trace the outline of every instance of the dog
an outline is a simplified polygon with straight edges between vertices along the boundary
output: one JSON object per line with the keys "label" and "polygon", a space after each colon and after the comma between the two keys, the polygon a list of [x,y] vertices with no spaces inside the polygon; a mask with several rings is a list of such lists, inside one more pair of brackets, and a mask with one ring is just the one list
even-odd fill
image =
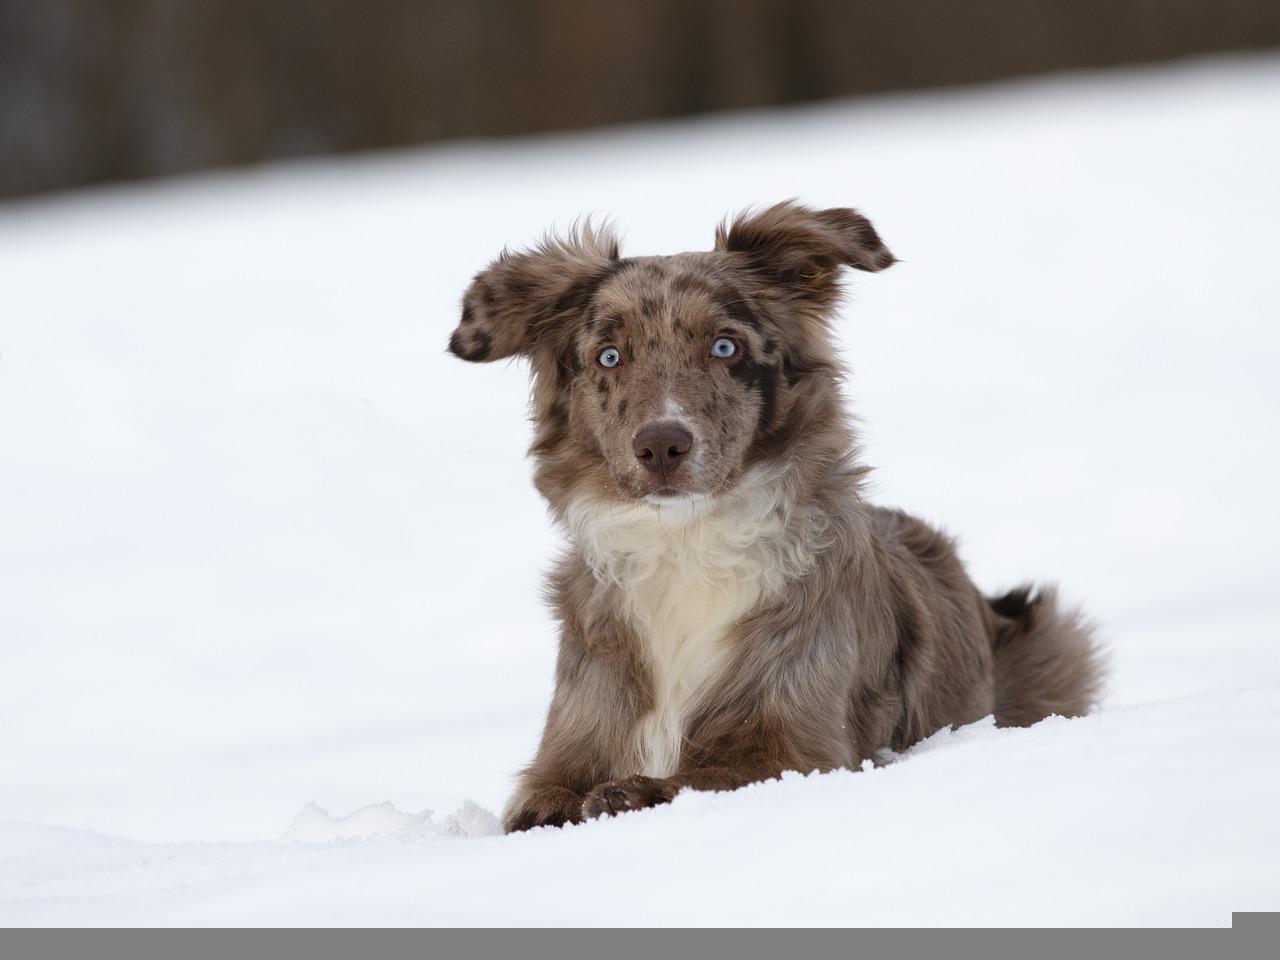
{"label": "dog", "polygon": [[844,267],[875,273],[896,263],[869,220],[851,208],[813,210],[790,200],[719,225],[712,251],[623,258],[613,232],[587,224],[521,253],[502,252],[467,288],[449,350],[468,362],[524,357],[531,363],[535,482],[570,544],[549,576],[548,595],[561,629],[554,692],[541,742],[503,816],[507,832],[575,823],[668,802],[682,789],[725,791],[792,772],[855,769],[904,749],[939,729],[994,716],[998,725],[1028,725],[1052,714],[1078,717],[1093,707],[1103,678],[1098,648],[1082,614],[1060,607],[1053,588],[1023,587],[989,599],[969,579],[948,536],[909,515],[864,500],[855,433],[841,403],[842,368],[830,334]]}

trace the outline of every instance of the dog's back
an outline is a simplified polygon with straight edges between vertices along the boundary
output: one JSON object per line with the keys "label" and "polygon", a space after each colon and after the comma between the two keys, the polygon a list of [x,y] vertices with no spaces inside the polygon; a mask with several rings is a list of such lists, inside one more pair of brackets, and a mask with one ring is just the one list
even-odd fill
{"label": "dog's back", "polygon": [[1055,589],[1022,587],[993,599],[983,596],[966,573],[950,538],[903,511],[864,506],[876,536],[882,591],[892,598],[897,634],[889,641],[905,703],[902,724],[891,737],[894,749],[901,749],[942,727],[994,714],[999,726],[1027,726],[1051,715],[1080,716],[1096,703],[1102,676],[1099,656],[1088,627],[1080,613],[1060,610]]}

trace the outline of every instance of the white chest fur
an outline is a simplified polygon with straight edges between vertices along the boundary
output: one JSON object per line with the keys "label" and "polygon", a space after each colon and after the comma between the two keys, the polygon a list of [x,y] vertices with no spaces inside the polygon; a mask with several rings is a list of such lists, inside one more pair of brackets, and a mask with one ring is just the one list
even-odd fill
{"label": "white chest fur", "polygon": [[669,776],[676,771],[688,717],[700,694],[719,674],[728,649],[725,635],[730,627],[756,604],[762,592],[761,576],[731,577],[708,565],[708,558],[693,545],[677,540],[661,558],[650,578],[619,588],[630,617],[643,641],[653,687],[654,708],[642,718],[636,733],[637,772],[657,777]]}
{"label": "white chest fur", "polygon": [[568,511],[571,533],[600,582],[607,585],[641,640],[653,687],[653,708],[642,717],[634,733],[633,756],[615,772],[668,776],[676,771],[688,720],[699,701],[723,671],[730,652],[726,637],[733,626],[765,596],[773,593],[812,559],[806,551],[786,546],[789,511],[782,485],[759,476],[741,485],[735,493],[723,497],[654,505],[617,506],[581,501]]}

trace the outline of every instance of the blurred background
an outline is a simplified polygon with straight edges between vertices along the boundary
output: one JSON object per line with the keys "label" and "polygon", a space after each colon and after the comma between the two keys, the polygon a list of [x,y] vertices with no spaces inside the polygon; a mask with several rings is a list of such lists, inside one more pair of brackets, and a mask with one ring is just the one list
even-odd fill
{"label": "blurred background", "polygon": [[1049,71],[1158,61],[1192,54],[1261,48],[1280,44],[1280,3],[1270,0],[897,0],[366,0],[214,0],[196,3],[153,0],[0,0],[0,197],[296,156],[370,149],[453,138],[507,136],[922,87],[944,87]]}

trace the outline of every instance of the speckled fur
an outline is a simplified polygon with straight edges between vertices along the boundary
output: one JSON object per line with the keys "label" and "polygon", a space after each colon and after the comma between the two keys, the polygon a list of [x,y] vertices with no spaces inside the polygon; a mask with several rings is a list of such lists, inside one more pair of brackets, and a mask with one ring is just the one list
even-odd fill
{"label": "speckled fur", "polygon": [[[549,597],[562,627],[555,691],[538,753],[523,775],[504,817],[509,832],[667,803],[681,788],[724,790],[791,771],[851,768],[944,728],[995,713],[1000,724],[1028,724],[1052,713],[1077,715],[1090,709],[1102,678],[1096,648],[1079,614],[1059,611],[1053,592],[1021,589],[989,600],[969,580],[948,537],[906,514],[873,506],[863,499],[855,436],[841,406],[838,365],[828,329],[844,267],[876,272],[895,262],[870,223],[853,209],[811,210],[788,201],[720,227],[712,252],[623,259],[610,232],[588,227],[521,253],[505,253],[472,281],[449,349],[465,360],[486,361],[519,354],[531,360],[535,482],[569,536],[569,547],[549,578]],[[682,466],[660,491],[631,448],[644,426],[670,422],[689,430],[694,444]],[[736,344],[732,358],[713,357],[709,346],[723,336]],[[609,369],[597,361],[604,347],[617,348],[623,362]]]}

